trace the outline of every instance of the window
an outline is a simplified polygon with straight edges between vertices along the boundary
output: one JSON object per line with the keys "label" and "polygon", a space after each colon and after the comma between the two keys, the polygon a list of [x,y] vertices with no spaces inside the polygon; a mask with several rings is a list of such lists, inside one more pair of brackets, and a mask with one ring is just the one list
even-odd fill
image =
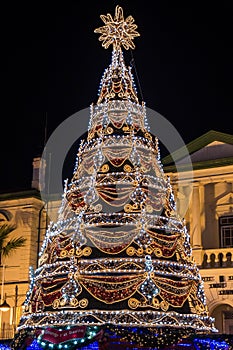
{"label": "window", "polygon": [[220,239],[221,247],[224,248],[229,247],[233,247],[233,216],[227,216],[223,217],[220,217],[219,221],[220,227]]}
{"label": "window", "polygon": [[219,282],[225,282],[225,276],[220,275],[219,278]]}

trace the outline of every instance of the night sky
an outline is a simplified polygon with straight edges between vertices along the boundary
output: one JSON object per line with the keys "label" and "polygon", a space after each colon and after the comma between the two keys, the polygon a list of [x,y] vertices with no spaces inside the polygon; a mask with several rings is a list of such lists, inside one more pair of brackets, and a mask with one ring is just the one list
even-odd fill
{"label": "night sky", "polygon": [[[98,1],[82,1],[82,8],[79,7],[80,1],[45,3],[38,1],[1,4],[1,155],[0,192],[16,191],[30,188],[33,157],[41,154],[45,140],[69,116],[97,101],[97,94],[101,77],[104,70],[110,63],[111,49],[105,50],[98,40],[99,35],[94,33],[95,28],[103,25],[99,14],[114,13],[116,4],[122,6],[126,17],[131,14],[134,18],[141,36],[134,40],[136,48],[133,52],[137,75],[136,84],[147,106],[160,113],[172,123],[183,139],[187,143],[212,129],[233,135],[233,76],[232,72],[233,52],[232,42],[233,26],[233,1],[168,1],[164,0],[124,1]],[[67,177],[73,166],[74,158],[71,154],[68,167],[65,171]],[[128,66],[131,56],[126,51],[125,59]],[[47,132],[45,136],[46,114],[47,116]]]}

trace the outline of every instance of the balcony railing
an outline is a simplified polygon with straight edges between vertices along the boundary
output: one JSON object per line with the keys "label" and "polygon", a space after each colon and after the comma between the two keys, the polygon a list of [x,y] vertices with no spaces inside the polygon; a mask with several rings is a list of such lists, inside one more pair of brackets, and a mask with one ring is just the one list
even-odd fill
{"label": "balcony railing", "polygon": [[233,267],[233,248],[222,248],[218,249],[209,249],[205,250],[201,267],[205,269],[208,268],[216,268],[229,267]]}
{"label": "balcony railing", "polygon": [[13,326],[10,325],[3,322],[0,332],[0,339],[3,340],[13,339],[14,335],[14,330]]}

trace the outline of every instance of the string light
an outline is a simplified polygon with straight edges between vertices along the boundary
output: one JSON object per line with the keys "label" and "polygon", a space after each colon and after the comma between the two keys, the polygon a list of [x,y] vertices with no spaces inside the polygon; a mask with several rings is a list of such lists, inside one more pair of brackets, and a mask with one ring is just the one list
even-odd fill
{"label": "string light", "polygon": [[[117,5],[114,18],[109,14],[101,17],[105,25],[97,30],[105,48],[112,44],[113,48],[111,63],[104,72],[100,84],[97,104],[90,105],[90,116],[87,139],[80,142],[73,174],[71,181],[66,180],[57,222],[50,222],[40,252],[39,267],[34,271],[30,267],[30,283],[25,302],[25,310],[18,327],[18,333],[14,340],[13,349],[18,349],[30,333],[32,349],[38,345],[43,349],[74,349],[94,346],[96,342],[103,344],[108,338],[121,344],[131,342],[133,346],[153,346],[158,349],[170,344],[175,344],[191,333],[215,333],[214,319],[208,315],[203,285],[199,271],[193,260],[189,234],[183,220],[178,217],[170,179],[165,176],[160,158],[160,152],[157,138],[151,134],[147,119],[145,103],[139,103],[131,67],[126,66],[121,47],[134,48],[133,39],[138,36],[132,15],[124,19],[122,8]],[[74,334],[61,342],[55,342],[48,337],[48,331],[51,327],[57,335]],[[85,334],[79,337],[75,327],[85,327]]]}
{"label": "string light", "polygon": [[[171,349],[187,349],[195,347],[198,350],[231,350],[233,343],[233,337],[229,335],[214,335],[198,334],[191,329],[174,329],[167,327],[162,327],[155,329],[152,327],[145,328],[139,327],[129,327],[107,324],[103,327],[88,327],[85,337],[69,339],[61,343],[53,343],[43,337],[46,332],[42,332],[37,338],[38,339],[31,340],[31,344],[27,348],[27,350],[36,350],[51,349],[56,350],[61,349],[76,350],[77,348],[81,350],[99,349],[101,345],[105,343],[109,346],[118,346],[118,348],[124,348],[128,346],[132,349],[164,349],[168,347]],[[69,327],[59,330],[64,333]],[[7,350],[9,349],[6,345],[3,349]],[[20,345],[18,343],[18,348],[11,348],[18,350]],[[72,327],[69,328],[72,332]]]}

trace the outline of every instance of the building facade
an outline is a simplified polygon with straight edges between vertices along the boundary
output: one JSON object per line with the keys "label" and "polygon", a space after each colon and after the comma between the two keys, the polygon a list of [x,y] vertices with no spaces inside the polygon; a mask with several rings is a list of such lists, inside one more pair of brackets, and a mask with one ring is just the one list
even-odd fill
{"label": "building facade", "polygon": [[[170,178],[180,216],[185,218],[186,225],[190,233],[193,255],[203,277],[207,302],[211,316],[216,318],[216,326],[220,333],[233,334],[233,135],[217,132],[212,130],[188,144],[185,150],[181,149],[162,160],[164,170]],[[5,312],[0,311],[1,321],[0,339],[12,338],[22,311],[22,305],[28,288],[29,278],[29,267],[36,268],[38,263],[38,254],[47,227],[50,221],[55,221],[61,202],[61,198],[55,196],[53,201],[46,203],[41,200],[38,175],[41,162],[41,158],[34,158],[33,163],[33,169],[32,188],[26,191],[14,193],[0,194],[0,225],[7,222],[16,224],[16,230],[12,232],[12,236],[23,236],[27,239],[25,248],[20,248],[9,257],[3,260],[1,268],[1,302],[6,296],[6,301],[9,305],[9,310]]]}
{"label": "building facade", "polygon": [[192,248],[194,257],[204,281],[205,289],[205,293],[210,314],[216,319],[215,324],[217,329],[222,333],[233,334],[233,214],[233,135],[222,133],[211,130],[197,139],[187,145],[188,155],[184,155],[183,149],[180,149],[171,156],[164,158],[163,162],[165,171],[170,177],[177,201],[178,210],[185,219],[189,230]]}
{"label": "building facade", "polygon": [[[41,162],[41,158],[34,158],[33,163],[32,189],[19,192],[6,193],[0,194],[0,225],[7,223],[15,225],[16,229],[11,233],[10,238],[22,236],[26,238],[26,242],[25,246],[16,250],[8,257],[2,259],[2,265],[0,266],[1,300],[1,304],[5,299],[9,306],[9,310],[4,312],[0,311],[0,322],[1,328],[0,335],[0,339],[9,339],[13,337],[22,312],[23,305],[29,284],[29,280],[30,266],[35,270],[38,266],[38,256],[48,223],[55,218],[61,201],[60,199],[51,201],[49,210],[47,205],[41,198],[39,187],[39,169]],[[46,215],[49,212],[51,216]]]}

